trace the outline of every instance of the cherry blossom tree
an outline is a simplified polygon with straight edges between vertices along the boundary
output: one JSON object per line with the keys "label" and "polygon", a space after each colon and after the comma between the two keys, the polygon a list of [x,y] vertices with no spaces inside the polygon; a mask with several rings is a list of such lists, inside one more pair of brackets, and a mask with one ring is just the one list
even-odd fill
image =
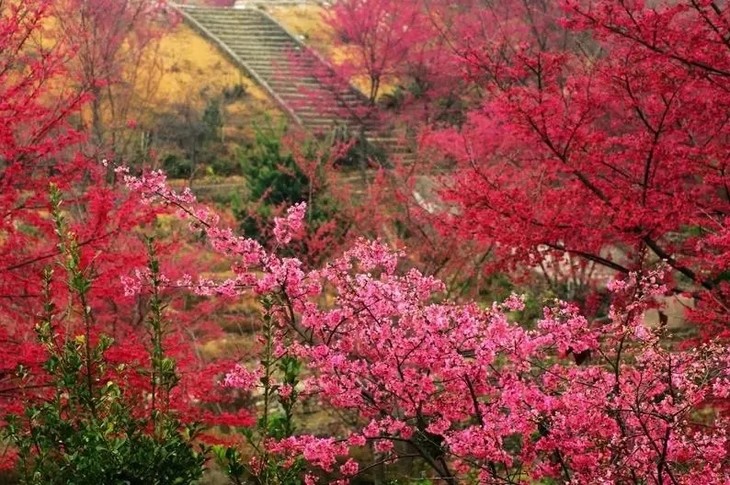
{"label": "cherry blossom tree", "polygon": [[150,109],[148,96],[154,93],[159,80],[158,64],[155,60],[157,41],[177,20],[171,10],[167,8],[163,0],[56,0],[53,4],[55,22],[59,39],[66,44],[75,46],[75,55],[69,62],[68,70],[77,90],[91,94],[91,98],[83,113],[83,128],[91,134],[88,140],[95,156],[127,155],[126,151],[130,141],[130,130],[136,123],[136,117],[146,114],[141,109]]}
{"label": "cherry blossom tree", "polygon": [[[524,306],[517,295],[485,309],[476,303],[458,304],[442,299],[443,282],[404,266],[404,254],[376,241],[363,240],[318,270],[307,271],[297,258],[276,256],[302,232],[305,204],[296,205],[275,222],[274,234],[278,246],[271,252],[255,241],[238,236],[219,224],[217,217],[187,193],[179,194],[167,188],[162,172],[138,177],[125,176],[128,186],[145,197],[175,207],[208,235],[210,246],[232,259],[233,277],[223,281],[199,278],[194,290],[203,294],[241,295],[251,292],[262,296],[271,326],[261,367],[237,366],[226,379],[227,385],[244,390],[258,389],[288,410],[292,400],[306,397],[354,416],[349,433],[339,436],[297,435],[290,426],[279,436],[269,435],[251,462],[239,462],[241,473],[272,478],[272,466],[299,469],[308,484],[320,477],[330,483],[345,483],[360,472],[360,464],[347,458],[354,449],[371,442],[385,464],[416,456],[431,470],[429,475],[447,482],[512,483],[551,479],[571,483],[724,483],[730,470],[726,419],[712,413],[712,400],[728,398],[730,387],[727,347],[711,342],[689,351],[667,346],[664,327],[651,329],[643,323],[643,313],[665,289],[663,268],[628,275],[608,285],[615,296],[608,324],[590,323],[572,304],[556,301],[530,329],[511,320]],[[280,377],[270,366],[291,359],[301,362],[308,370],[300,386]]]}
{"label": "cherry blossom tree", "polygon": [[578,2],[565,5],[565,25],[573,32],[584,31],[593,49],[517,49],[506,61],[497,60],[496,51],[508,45],[506,38],[493,49],[472,52],[472,63],[488,76],[489,99],[471,114],[463,131],[435,135],[436,142],[458,161],[459,170],[445,196],[457,205],[460,215],[449,219],[471,235],[500,245],[499,260],[527,265],[571,255],[582,265],[593,263],[624,276],[648,261],[664,260],[673,270],[670,292],[692,294],[702,311],[727,312],[725,272],[714,266],[715,251],[706,244],[725,231],[728,202],[726,173],[725,70],[728,49],[721,47],[728,13],[717,5],[688,2],[651,6],[627,2],[600,2],[589,7]]}
{"label": "cherry blossom tree", "polygon": [[[401,112],[412,125],[419,125],[424,159],[410,177],[423,177],[452,162],[453,173],[444,177],[430,177],[439,195],[431,197],[441,214],[435,218],[445,237],[459,234],[462,242],[479,245],[490,255],[482,266],[489,273],[507,271],[514,275],[538,272],[556,292],[588,302],[613,274],[626,275],[648,262],[665,261],[672,268],[667,293],[689,296],[697,304],[692,316],[712,335],[725,330],[716,315],[728,313],[726,270],[716,264],[728,214],[726,132],[727,6],[713,2],[617,2],[547,1],[443,2],[406,2],[423,17],[430,32],[427,43],[404,40],[400,51],[407,60],[397,65],[417,64],[424,49],[447,72],[461,79],[446,80],[427,68],[420,71],[433,94],[439,87],[452,89],[462,106],[462,115],[445,122]],[[361,7],[360,14],[334,20],[335,29],[378,33],[367,17],[366,2],[344,2],[349,7]],[[444,96],[421,97],[432,112]],[[366,47],[363,37],[351,36],[358,50]],[[402,71],[402,80],[416,79]],[[355,71],[366,74],[366,65]]]}

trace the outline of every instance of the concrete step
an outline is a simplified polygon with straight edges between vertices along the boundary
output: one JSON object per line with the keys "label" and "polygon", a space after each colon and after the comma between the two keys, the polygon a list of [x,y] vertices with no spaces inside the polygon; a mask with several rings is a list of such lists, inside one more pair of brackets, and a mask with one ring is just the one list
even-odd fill
{"label": "concrete step", "polygon": [[297,58],[289,55],[285,52],[271,53],[266,53],[248,50],[239,49],[235,51],[240,53],[241,56],[245,56],[248,61],[258,65],[258,67],[265,70],[275,68],[281,71],[285,69],[290,72],[294,73],[305,74],[309,77],[317,78],[325,83],[328,78],[321,76],[309,66],[305,63],[301,63]]}
{"label": "concrete step", "polygon": [[248,54],[256,57],[277,59],[291,63],[295,60],[301,64],[299,57],[295,51],[292,51],[291,47],[287,45],[263,44],[252,45],[253,43],[246,40],[231,40],[219,39],[223,42],[231,49],[235,51]]}
{"label": "concrete step", "polygon": [[285,65],[274,63],[265,63],[261,61],[240,56],[251,68],[255,69],[258,74],[263,76],[277,86],[285,87],[293,84],[302,85],[316,85],[321,87],[332,93],[351,94],[354,99],[363,99],[358,94],[319,78],[310,71],[298,69],[293,69]]}
{"label": "concrete step", "polygon": [[265,19],[266,17],[259,11],[251,9],[239,9],[215,7],[180,6],[182,10],[200,17],[229,19],[233,18],[242,19]]}
{"label": "concrete step", "polygon": [[[296,74],[292,73],[290,74],[279,71],[268,75],[262,74],[267,80],[272,89],[283,92],[298,92],[302,89],[310,89],[319,87],[325,89],[314,79],[310,78],[300,77]],[[290,75],[292,79],[283,79],[282,75]]]}
{"label": "concrete step", "polygon": [[275,68],[280,70],[286,69],[293,73],[305,73],[309,76],[325,83],[332,84],[336,81],[327,73],[321,73],[312,68],[307,62],[301,62],[295,57],[289,56],[286,52],[272,53],[265,53],[258,51],[238,49],[232,49],[251,62],[257,64],[262,69],[267,69]]}
{"label": "concrete step", "polygon": [[297,54],[288,47],[266,46],[262,47],[258,46],[254,47],[240,43],[228,42],[225,44],[232,50],[253,59],[260,60],[266,62],[276,62],[282,65],[294,67],[297,65],[301,65],[311,72],[311,68],[300,61]]}
{"label": "concrete step", "polygon": [[276,52],[277,56],[288,53],[292,56],[297,57],[297,51],[295,46],[284,41],[280,41],[265,39],[248,39],[242,36],[232,34],[228,36],[218,35],[218,38],[225,43],[230,48],[262,53],[263,54]]}
{"label": "concrete step", "polygon": [[194,13],[190,15],[198,21],[207,25],[215,26],[219,30],[228,30],[243,29],[255,31],[265,31],[279,34],[284,33],[281,28],[264,18],[260,19],[244,19],[236,18],[224,19],[206,16],[201,16]]}
{"label": "concrete step", "polygon": [[253,48],[254,46],[267,47],[289,47],[296,53],[298,46],[289,39],[269,36],[254,36],[239,32],[231,31],[233,32],[219,32],[215,35],[225,42],[231,47],[240,46],[244,46],[247,48]]}
{"label": "concrete step", "polygon": [[288,81],[282,80],[277,76],[268,77],[270,86],[275,89],[284,93],[305,93],[326,95],[337,99],[346,100],[357,106],[365,106],[365,103],[359,103],[360,99],[356,94],[348,92],[343,92],[335,90],[316,82],[316,80],[308,79],[296,78]]}
{"label": "concrete step", "polygon": [[332,113],[336,113],[340,116],[353,117],[353,118],[362,117],[362,114],[343,103],[332,102],[326,99],[316,100],[301,98],[298,99],[284,96],[282,97],[291,107],[295,112],[304,115],[311,112],[318,113],[325,112]]}
{"label": "concrete step", "polygon": [[276,26],[262,12],[251,10],[229,9],[222,8],[204,9],[197,8],[195,9],[184,9],[189,13],[199,18],[212,21],[215,20],[223,23],[242,22],[262,23]]}
{"label": "concrete step", "polygon": [[273,29],[277,27],[274,23],[270,22],[268,18],[263,14],[259,12],[253,15],[237,15],[234,11],[233,15],[230,14],[231,10],[227,15],[217,13],[213,14],[202,14],[197,10],[190,10],[189,13],[199,20],[224,26],[229,25],[257,25],[266,26]]}
{"label": "concrete step", "polygon": [[292,109],[295,111],[300,119],[325,117],[335,119],[348,119],[353,118],[352,114],[345,108],[333,106],[324,107],[322,106],[306,106],[291,104]]}
{"label": "concrete step", "polygon": [[290,51],[289,48],[282,48],[271,46],[252,48],[249,46],[240,45],[234,46],[224,42],[229,48],[240,55],[245,56],[249,58],[262,60],[268,62],[276,61],[292,63],[291,59],[296,59],[296,57],[290,55]]}
{"label": "concrete step", "polygon": [[262,38],[285,39],[295,44],[297,43],[285,34],[282,31],[259,26],[253,26],[239,25],[222,27],[214,23],[204,22],[199,22],[210,30],[214,30],[218,35],[233,35],[233,34],[252,39],[258,39]]}
{"label": "concrete step", "polygon": [[366,138],[402,159],[409,156],[407,146],[395,136],[388,135],[377,122],[364,120],[364,133],[362,117],[369,112],[365,97],[346,83],[341,82],[332,68],[303,47],[272,19],[256,9],[239,9],[204,7],[182,7],[183,11],[190,15],[243,61],[249,69],[262,79],[288,109],[294,112],[305,128],[316,133],[327,132],[337,127],[345,127],[354,134],[362,132]]}

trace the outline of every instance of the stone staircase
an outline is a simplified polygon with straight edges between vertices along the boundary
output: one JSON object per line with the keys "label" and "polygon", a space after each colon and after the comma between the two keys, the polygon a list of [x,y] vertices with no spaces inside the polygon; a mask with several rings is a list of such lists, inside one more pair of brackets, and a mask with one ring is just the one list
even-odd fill
{"label": "stone staircase", "polygon": [[256,8],[228,8],[176,6],[186,21],[210,40],[263,87],[295,123],[314,134],[327,133],[334,129],[342,130],[354,136],[361,136],[390,155],[405,156],[407,152],[398,137],[392,135],[392,130],[383,129],[377,118],[377,112],[371,107],[363,94],[348,83],[341,80],[331,66],[321,57],[288,32],[263,10]]}

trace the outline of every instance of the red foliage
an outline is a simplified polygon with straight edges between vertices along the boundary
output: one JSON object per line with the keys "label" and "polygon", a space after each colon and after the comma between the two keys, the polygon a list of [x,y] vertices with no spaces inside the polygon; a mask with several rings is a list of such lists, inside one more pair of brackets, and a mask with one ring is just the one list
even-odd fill
{"label": "red foliage", "polygon": [[426,20],[418,2],[394,2],[390,0],[372,0],[367,2],[355,1],[336,2],[326,15],[329,23],[336,26],[336,33],[343,42],[354,45],[353,56],[347,60],[345,65],[357,74],[365,74],[369,82],[369,99],[374,102],[378,98],[382,84],[394,81],[403,70],[415,45],[425,43],[427,39],[421,24]]}
{"label": "red foliage", "polygon": [[[451,205],[440,220],[448,235],[459,234],[463,241],[479,241],[492,252],[490,272],[543,266],[549,277],[554,273],[548,266],[575,276],[595,268],[592,285],[614,273],[625,274],[651,261],[664,260],[675,270],[670,292],[691,294],[699,305],[694,319],[708,324],[707,330],[728,314],[727,265],[723,265],[730,200],[728,188],[728,122],[730,49],[727,42],[730,19],[729,7],[711,2],[521,2],[506,0],[495,2],[422,2],[415,0],[406,3],[426,20],[417,26],[431,32],[428,43],[397,44],[406,63],[394,60],[393,69],[400,65],[425,66],[409,76],[423,87],[419,100],[435,110],[443,102],[444,74],[435,75],[423,59],[441,59],[440,68],[451,76],[453,92],[468,109],[449,120],[451,128],[435,117],[424,119],[425,145],[455,163],[456,172],[444,178],[440,201]],[[343,2],[360,12],[334,19],[342,33],[359,29],[382,36],[375,45],[362,33],[348,37],[358,48],[387,53],[386,22],[371,23],[366,5],[380,2]],[[367,66],[361,66],[360,73],[369,73]]]}
{"label": "red foliage", "polygon": [[[142,395],[149,387],[149,378],[144,372],[149,366],[147,329],[145,325],[148,297],[124,295],[122,280],[133,268],[144,266],[147,257],[141,234],[151,226],[162,209],[150,206],[136,194],[115,189],[113,171],[104,164],[78,153],[87,135],[73,128],[81,111],[94,100],[94,77],[80,86],[74,85],[76,58],[85,51],[76,44],[92,41],[80,31],[71,44],[67,35],[48,38],[55,32],[47,29],[62,2],[31,0],[4,5],[0,19],[0,214],[0,400],[0,414],[22,411],[24,399],[36,394],[43,382],[39,365],[46,357],[37,344],[34,330],[41,308],[41,276],[44,266],[57,264],[58,238],[49,215],[49,184],[55,184],[63,192],[65,217],[80,246],[82,265],[93,270],[93,284],[89,303],[96,318],[96,333],[105,333],[117,340],[106,356],[114,363],[125,363],[126,371],[119,377],[127,382],[127,389],[141,405],[147,405]],[[205,372],[195,347],[222,333],[211,319],[221,304],[204,301],[190,305],[175,297],[170,287],[165,296],[173,299],[168,313],[173,323],[166,344],[170,355],[177,360],[182,379],[173,404],[187,421],[201,418],[201,406],[230,399],[215,384],[219,370],[211,365]],[[200,253],[185,252],[183,242],[172,237],[159,244],[164,271],[175,279],[200,268]],[[76,315],[71,311],[57,321],[61,338],[71,338],[78,332]],[[58,308],[66,308],[69,291],[62,275],[56,278],[54,292]],[[31,379],[21,379],[17,371],[21,366],[31,371]],[[231,419],[248,419],[245,409]],[[106,85],[111,80],[100,76],[98,85]],[[110,33],[117,40],[118,31]]]}
{"label": "red foliage", "polygon": [[[33,326],[28,324],[35,316],[40,279],[37,267],[55,254],[50,222],[44,214],[48,184],[52,182],[66,189],[83,175],[83,168],[73,164],[51,164],[50,159],[66,156],[64,150],[82,137],[67,124],[68,117],[77,112],[87,98],[83,95],[72,95],[63,91],[55,95],[45,87],[50,84],[62,86],[65,60],[72,54],[59,46],[44,48],[40,43],[39,34],[48,17],[50,1],[34,0],[4,9],[0,22],[0,96],[3,100],[0,110],[0,207],[2,214],[0,221],[0,272],[0,310],[3,314],[2,375],[3,389],[19,363],[30,367],[40,356],[32,345],[23,345],[32,335]],[[85,246],[91,244],[85,234],[80,239]]]}
{"label": "red foliage", "polygon": [[[730,206],[728,187],[728,132],[727,122],[730,52],[723,44],[730,18],[728,10],[691,2],[651,8],[629,3],[601,2],[585,9],[581,3],[568,4],[566,26],[587,31],[593,38],[582,41],[589,49],[515,48],[508,62],[494,62],[497,50],[512,45],[509,38],[499,39],[495,49],[472,53],[471,61],[489,76],[487,101],[471,114],[462,131],[435,135],[436,142],[458,161],[460,170],[445,197],[459,206],[460,216],[452,219],[464,233],[497,243],[502,263],[531,263],[568,254],[624,274],[652,260],[665,260],[675,271],[674,292],[692,291],[703,309],[710,303],[722,313],[727,313],[727,296],[721,286],[725,270],[714,263],[716,253],[722,249],[707,244],[723,231]],[[713,315],[714,323],[724,320]]]}

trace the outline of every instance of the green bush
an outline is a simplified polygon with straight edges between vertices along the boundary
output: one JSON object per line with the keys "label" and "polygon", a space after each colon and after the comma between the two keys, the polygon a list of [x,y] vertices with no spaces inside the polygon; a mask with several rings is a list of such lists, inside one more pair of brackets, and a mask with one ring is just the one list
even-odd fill
{"label": "green bush", "polygon": [[169,154],[163,159],[162,166],[165,171],[170,178],[188,178],[192,175],[193,165],[191,161],[187,159],[174,154]]}
{"label": "green bush", "polygon": [[209,169],[217,175],[227,176],[238,173],[239,166],[230,154],[223,139],[224,107],[218,98],[208,99],[202,111],[191,104],[182,103],[171,106],[169,110],[159,115],[154,132],[154,138],[162,155],[164,169],[171,178],[190,178]]}
{"label": "green bush", "polygon": [[228,158],[224,156],[220,156],[213,159],[210,163],[210,167],[213,173],[217,176],[226,177],[240,174],[240,163],[232,157]]}
{"label": "green bush", "polygon": [[374,144],[367,140],[362,133],[353,132],[347,126],[340,126],[333,131],[334,143],[351,143],[349,149],[336,161],[335,165],[340,168],[347,169],[365,169],[374,165],[384,167],[391,166],[388,158],[388,154],[384,148]]}

